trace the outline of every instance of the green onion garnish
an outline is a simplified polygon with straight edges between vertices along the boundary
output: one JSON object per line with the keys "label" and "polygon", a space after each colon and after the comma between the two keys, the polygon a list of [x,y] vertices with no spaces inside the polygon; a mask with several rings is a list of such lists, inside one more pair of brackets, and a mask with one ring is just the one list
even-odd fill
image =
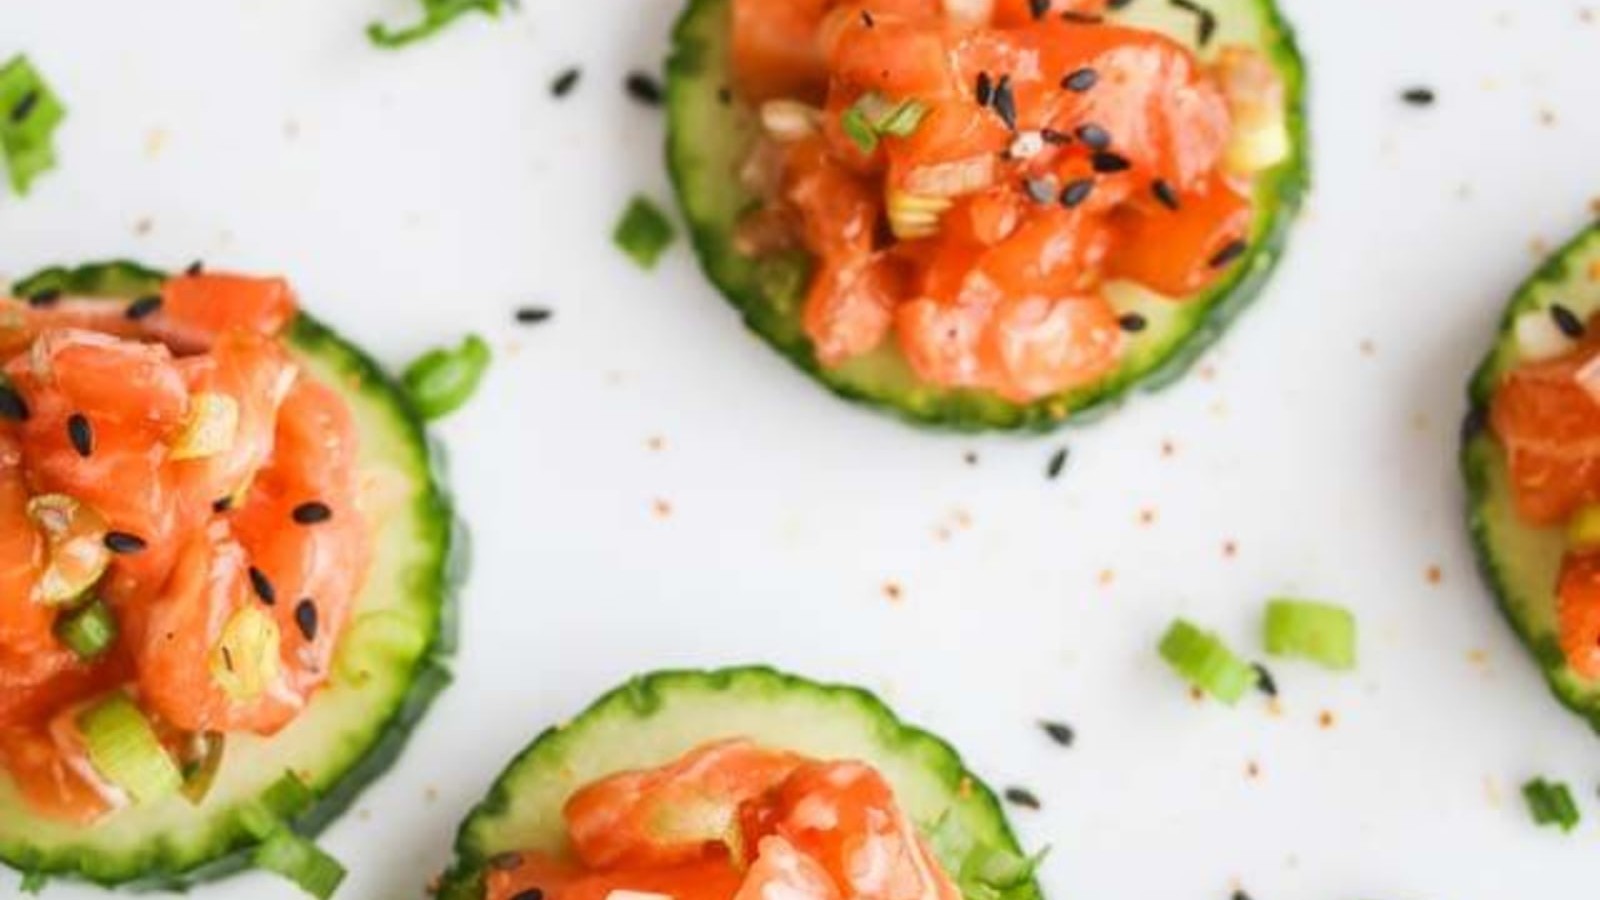
{"label": "green onion garnish", "polygon": [[862,108],[862,101],[858,100],[855,104],[845,109],[840,115],[840,125],[843,132],[857,147],[864,154],[872,154],[878,146],[878,133]]}
{"label": "green onion garnish", "polygon": [[279,875],[291,881],[312,897],[325,900],[331,897],[345,878],[346,870],[338,861],[311,842],[284,826],[275,831],[258,846],[252,859],[256,867]]}
{"label": "green onion garnish", "polygon": [[88,757],[95,770],[108,781],[127,792],[137,803],[144,804],[159,800],[177,791],[183,785],[179,768],[157,737],[148,719],[127,694],[118,692],[78,715],[78,725],[86,746]]}
{"label": "green onion garnish", "polygon": [[408,366],[402,376],[402,381],[418,411],[427,420],[437,419],[457,410],[471,398],[491,360],[491,350],[479,336],[470,335],[458,347],[436,349],[423,355]]}
{"label": "green onion garnish", "polygon": [[391,29],[382,23],[376,22],[369,24],[367,31],[368,37],[374,45],[388,49],[400,48],[434,35],[468,12],[477,11],[493,17],[499,16],[504,0],[422,0],[423,18],[416,24],[402,29]]}
{"label": "green onion garnish", "polygon": [[65,108],[25,56],[18,55],[0,68],[0,155],[4,155],[13,189],[18,195],[26,195],[37,177],[55,166],[56,160],[53,143],[54,132],[65,117]]}
{"label": "green onion garnish", "polygon": [[1330,669],[1351,670],[1356,665],[1357,634],[1355,619],[1349,611],[1334,605],[1294,599],[1273,599],[1268,603],[1264,628],[1265,645],[1269,654],[1303,658],[1317,662]]}
{"label": "green onion garnish", "polygon": [[60,617],[55,626],[56,637],[83,660],[93,660],[104,654],[115,641],[118,635],[117,622],[106,602],[96,597],[82,607]]}
{"label": "green onion garnish", "polygon": [[840,114],[840,126],[847,137],[865,154],[871,155],[877,148],[881,136],[908,137],[915,132],[930,109],[926,104],[912,97],[894,104],[878,92],[871,91],[862,95]]}
{"label": "green onion garnish", "polygon": [[877,123],[877,128],[881,133],[904,138],[914,133],[928,112],[928,107],[920,101],[913,98],[902,102]]}
{"label": "green onion garnish", "polygon": [[613,233],[613,242],[643,269],[652,269],[664,251],[674,241],[675,233],[671,223],[657,205],[644,196],[634,196]]}
{"label": "green onion garnish", "polygon": [[1217,636],[1202,630],[1186,620],[1178,619],[1170,626],[1159,644],[1159,653],[1183,678],[1229,706],[1234,704],[1257,683],[1257,674],[1254,668],[1231,652]]}
{"label": "green onion garnish", "polygon": [[1534,821],[1540,825],[1555,825],[1565,832],[1569,832],[1579,823],[1580,815],[1569,789],[1564,783],[1548,781],[1541,777],[1526,783],[1521,790]]}

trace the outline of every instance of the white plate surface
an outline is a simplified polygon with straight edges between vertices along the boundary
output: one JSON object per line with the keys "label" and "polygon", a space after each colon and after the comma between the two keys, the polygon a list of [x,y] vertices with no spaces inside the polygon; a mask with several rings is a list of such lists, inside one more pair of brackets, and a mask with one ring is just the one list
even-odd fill
{"label": "white plate surface", "polygon": [[[1600,187],[1600,114],[1594,106],[1600,17],[1567,0],[1287,0],[1313,70],[1316,190],[1277,281],[1191,379],[1090,429],[1030,439],[931,435],[833,400],[744,332],[678,244],[655,274],[631,268],[609,244],[610,226],[632,192],[667,200],[660,116],[623,96],[624,73],[662,60],[675,4],[666,0],[529,1],[520,17],[463,23],[445,37],[396,55],[370,49],[361,31],[371,17],[408,15],[402,0],[7,0],[0,9],[0,57],[26,50],[72,108],[59,139],[62,165],[24,202],[0,198],[0,271],[15,275],[49,262],[115,256],[289,273],[310,306],[393,364],[471,329],[490,337],[499,357],[479,398],[440,429],[454,456],[454,488],[475,533],[476,566],[466,594],[459,674],[398,764],[324,840],[352,868],[345,898],[414,898],[445,861],[456,823],[518,747],[632,672],[759,660],[876,689],[907,717],[949,736],[996,785],[1028,785],[1046,806],[1013,814],[1028,843],[1055,847],[1043,875],[1052,898],[1221,899],[1241,885],[1257,900],[1329,898],[1493,900],[1590,894],[1599,877],[1596,738],[1555,704],[1476,580],[1462,533],[1454,451],[1464,383],[1504,299],[1543,251],[1585,223]],[[1180,613],[1219,629],[1236,647],[1254,649],[1263,598],[1280,591],[1330,598],[1358,611],[1364,659],[1351,677],[1280,663],[1281,717],[1253,698],[1234,710],[1193,702],[1152,650],[1162,627]],[[1516,788],[1535,773],[1571,780],[1589,820],[1571,837],[1532,826]],[[199,896],[292,897],[262,875],[207,886]],[[1080,741],[1063,751],[1036,730],[1039,717],[1070,721]],[[550,304],[556,320],[532,330],[510,321],[518,304]],[[567,65],[584,67],[577,92],[557,103],[546,86]],[[1414,83],[1438,89],[1434,109],[1405,107],[1397,94]],[[1043,477],[1048,457],[1065,444],[1073,456],[1058,482]],[[55,885],[62,900],[98,893]]]}

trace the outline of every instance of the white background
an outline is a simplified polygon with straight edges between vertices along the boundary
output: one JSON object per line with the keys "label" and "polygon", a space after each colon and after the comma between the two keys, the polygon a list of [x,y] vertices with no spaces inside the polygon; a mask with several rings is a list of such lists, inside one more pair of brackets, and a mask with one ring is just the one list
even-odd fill
{"label": "white background", "polygon": [[[668,0],[528,0],[526,12],[499,23],[469,19],[438,40],[395,55],[369,48],[361,29],[374,16],[408,17],[402,0],[3,0],[0,57],[27,51],[72,108],[59,137],[61,164],[25,202],[0,198],[0,272],[15,275],[49,262],[127,255],[174,268],[190,262],[291,275],[308,305],[395,365],[470,328],[490,337],[499,357],[479,398],[440,429],[454,454],[454,488],[477,539],[456,681],[399,763],[324,840],[352,869],[345,898],[415,898],[446,860],[455,825],[517,748],[632,672],[758,660],[877,689],[908,718],[949,736],[992,783],[1030,786],[1046,807],[1013,815],[1027,843],[1056,847],[1043,874],[1052,898],[1224,898],[1240,884],[1257,900],[1489,900],[1591,893],[1600,876],[1597,740],[1555,704],[1475,580],[1462,533],[1454,450],[1463,386],[1504,299],[1546,246],[1578,229],[1600,191],[1600,112],[1594,104],[1600,31],[1572,0],[1287,0],[1313,70],[1316,191],[1275,284],[1191,379],[1096,426],[1041,439],[927,434],[831,399],[744,332],[678,244],[655,274],[631,268],[609,244],[611,224],[634,191],[669,200],[661,159],[662,116],[625,98],[624,73],[660,62],[676,5]],[[1357,610],[1363,637],[1360,672],[1342,677],[1280,663],[1281,717],[1253,696],[1235,710],[1193,702],[1152,651],[1162,627],[1183,613],[1254,654],[1263,599],[1284,591],[1334,599]],[[1532,826],[1516,788],[1535,773],[1570,780],[1588,819],[1572,837]],[[291,890],[255,874],[203,889],[215,897],[289,897]],[[1080,741],[1063,751],[1035,729],[1040,716],[1070,721]],[[567,65],[584,67],[578,90],[558,103],[546,86]],[[556,319],[535,329],[511,323],[518,304],[551,305]],[[1438,89],[1437,107],[1409,108],[1397,96],[1414,83]],[[1065,443],[1073,455],[1058,482],[1043,477],[1048,457]]]}

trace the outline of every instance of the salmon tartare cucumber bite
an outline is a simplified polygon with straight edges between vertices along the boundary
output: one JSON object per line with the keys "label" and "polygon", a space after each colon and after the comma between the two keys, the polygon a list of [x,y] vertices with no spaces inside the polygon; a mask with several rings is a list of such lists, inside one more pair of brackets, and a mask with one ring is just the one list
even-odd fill
{"label": "salmon tartare cucumber bite", "polygon": [[17,283],[0,303],[0,859],[21,872],[28,888],[60,875],[113,885],[176,889],[251,865],[281,874],[319,898],[332,894],[344,870],[308,840],[394,759],[409,729],[443,685],[456,530],[418,415],[407,397],[365,354],[305,314],[285,280],[190,270],[172,277],[128,262],[49,270]]}
{"label": "salmon tartare cucumber bite", "polygon": [[678,23],[668,73],[669,165],[703,268],[755,332],[837,394],[891,410],[914,422],[960,429],[1046,429],[1116,404],[1135,387],[1153,389],[1175,380],[1262,288],[1279,257],[1308,183],[1303,67],[1291,29],[1270,0],[692,0]]}
{"label": "salmon tartare cucumber bite", "polygon": [[1511,623],[1542,666],[1556,696],[1600,731],[1600,225],[1596,224],[1556,254],[1519,289],[1504,316],[1493,349],[1472,380],[1461,462],[1468,488],[1470,526],[1481,567]]}
{"label": "salmon tartare cucumber bite", "polygon": [[800,900],[1039,900],[1035,858],[1022,854],[994,795],[942,740],[902,722],[876,698],[861,689],[821,684],[761,667],[707,672],[677,671],[640,676],[611,692],[567,724],[547,731],[510,764],[459,830],[454,864],[438,884],[440,900],[748,900],[779,897]]}

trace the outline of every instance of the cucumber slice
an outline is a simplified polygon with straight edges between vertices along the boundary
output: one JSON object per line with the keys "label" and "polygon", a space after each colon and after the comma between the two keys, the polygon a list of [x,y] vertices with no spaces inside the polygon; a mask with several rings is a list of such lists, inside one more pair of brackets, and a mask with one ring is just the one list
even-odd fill
{"label": "cucumber slice", "polygon": [[[801,307],[791,290],[774,289],[794,280],[782,277],[781,267],[743,256],[733,246],[734,227],[755,199],[741,188],[736,175],[759,126],[752,111],[728,97],[730,0],[691,0],[676,26],[667,82],[669,168],[700,262],[710,279],[742,315],[748,327],[837,395],[891,411],[912,422],[967,431],[994,429],[1048,430],[1067,420],[1086,421],[1120,403],[1134,386],[1151,391],[1176,381],[1263,287],[1282,253],[1287,233],[1309,183],[1304,69],[1291,28],[1271,0],[1208,0],[1217,23],[1207,48],[1246,43],[1263,51],[1280,71],[1286,87],[1286,120],[1292,143],[1290,158],[1256,177],[1254,219],[1247,254],[1224,281],[1180,305],[1132,285],[1115,285],[1109,297],[1120,313],[1139,313],[1149,323],[1143,331],[1129,335],[1128,349],[1119,368],[1095,384],[1024,404],[1011,403],[988,391],[943,388],[919,382],[897,349],[888,345],[833,369],[819,365],[801,325]],[[1199,40],[1196,14],[1172,3],[1150,0],[1114,12],[1112,19],[1162,32],[1192,46]]]}
{"label": "cucumber slice", "polygon": [[1539,528],[1526,525],[1515,511],[1505,451],[1486,426],[1490,399],[1502,376],[1518,364],[1520,355],[1515,325],[1525,313],[1546,311],[1557,302],[1587,322],[1600,308],[1600,224],[1596,224],[1559,251],[1517,291],[1502,318],[1496,342],[1471,382],[1460,462],[1468,493],[1468,522],[1481,571],[1514,629],[1545,671],[1547,681],[1558,699],[1600,731],[1600,683],[1584,680],[1572,670],[1559,646],[1556,591],[1561,561],[1568,541],[1561,527]]}
{"label": "cucumber slice", "polygon": [[[335,661],[335,675],[294,723],[273,738],[232,734],[211,789],[197,807],[180,796],[122,811],[88,829],[30,815],[13,782],[0,772],[0,859],[33,881],[56,876],[77,877],[107,885],[178,889],[249,866],[263,809],[307,836],[321,830],[396,759],[410,730],[450,678],[445,665],[452,648],[452,597],[459,573],[461,536],[419,417],[393,381],[361,351],[304,313],[292,325],[287,341],[306,371],[338,390],[351,406],[361,435],[361,466],[379,477],[388,514],[381,518],[372,568]],[[43,272],[13,286],[21,296],[54,286],[73,296],[139,297],[157,292],[164,274],[130,263],[117,262]],[[306,790],[282,791],[285,773],[295,772]]]}
{"label": "cucumber slice", "polygon": [[1000,880],[978,871],[997,858],[1021,860],[1022,855],[994,793],[966,768],[955,750],[937,737],[900,721],[876,696],[858,688],[821,684],[759,666],[706,672],[670,671],[641,676],[612,691],[565,725],[545,731],[509,765],[459,829],[454,864],[440,882],[439,900],[483,900],[483,872],[497,854],[531,850],[559,857],[569,853],[561,806],[578,787],[618,771],[660,765],[709,740],[738,736],[820,758],[853,758],[872,764],[888,779],[907,814],[928,832],[946,870],[965,879],[985,879],[985,900],[1038,900],[1042,896],[1027,864]]}

